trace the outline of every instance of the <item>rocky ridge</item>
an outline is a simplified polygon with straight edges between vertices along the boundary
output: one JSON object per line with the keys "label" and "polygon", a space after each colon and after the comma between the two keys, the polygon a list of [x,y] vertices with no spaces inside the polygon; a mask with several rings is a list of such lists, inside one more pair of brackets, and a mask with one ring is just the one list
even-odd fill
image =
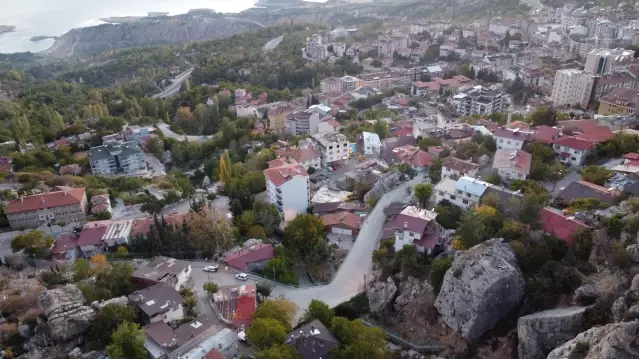
{"label": "rocky ridge", "polygon": [[548,355],[547,359],[570,359],[574,358],[591,359],[634,359],[639,358],[639,321],[627,322],[609,324],[604,326],[592,328],[578,335],[573,339],[555,349]]}
{"label": "rocky ridge", "polygon": [[76,285],[69,284],[64,286],[48,290],[42,293],[38,299],[38,305],[46,317],[50,335],[53,340],[63,342],[69,340],[86,331],[97,314],[91,307],[84,305],[85,300],[81,291]]}

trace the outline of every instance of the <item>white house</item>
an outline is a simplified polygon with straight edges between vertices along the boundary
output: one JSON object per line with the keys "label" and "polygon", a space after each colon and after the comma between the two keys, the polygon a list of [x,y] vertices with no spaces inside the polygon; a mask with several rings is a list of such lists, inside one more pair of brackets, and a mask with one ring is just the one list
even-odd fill
{"label": "white house", "polygon": [[482,196],[489,186],[486,182],[465,176],[460,178],[456,181],[450,178],[446,178],[436,185],[434,189],[435,197],[435,201],[438,203],[445,199],[457,206],[463,208],[467,208],[475,206],[479,204]]}
{"label": "white house", "polygon": [[317,146],[317,148],[321,155],[322,167],[330,166],[330,163],[342,161],[348,158],[349,154],[349,145],[346,136],[340,133],[330,132],[326,132],[324,133],[319,133],[312,135],[312,137]]}
{"label": "white house", "polygon": [[521,150],[523,147],[525,142],[528,138],[529,134],[518,129],[498,128],[493,133],[496,143],[498,149],[514,149]]}
{"label": "white house", "polygon": [[479,165],[472,162],[463,160],[453,157],[446,157],[442,163],[441,176],[443,178],[451,178],[456,179],[465,176],[476,177],[477,173],[479,169]]}
{"label": "white house", "polygon": [[362,152],[366,155],[379,154],[381,149],[381,141],[377,133],[366,132],[362,132]]}
{"label": "white house", "polygon": [[524,151],[515,149],[498,149],[496,152],[493,163],[493,170],[497,172],[502,179],[509,180],[514,180],[518,179],[523,180],[527,178],[530,173],[532,159],[532,155]]}
{"label": "white house", "polygon": [[409,206],[400,212],[395,221],[395,243],[394,245],[395,251],[400,251],[405,245],[415,245],[419,252],[430,253],[439,241],[438,229],[440,228],[435,220],[437,215],[437,212],[421,209],[413,206]]}
{"label": "white house", "polygon": [[581,166],[589,152],[594,146],[594,144],[587,140],[570,136],[563,136],[556,138],[553,142],[553,150],[559,157],[560,162],[573,166]]}
{"label": "white house", "polygon": [[289,163],[281,166],[269,168],[263,171],[266,178],[266,184],[268,199],[271,204],[275,205],[283,219],[287,221],[294,219],[299,214],[305,214],[309,205],[309,176],[306,170],[302,165],[295,163]]}

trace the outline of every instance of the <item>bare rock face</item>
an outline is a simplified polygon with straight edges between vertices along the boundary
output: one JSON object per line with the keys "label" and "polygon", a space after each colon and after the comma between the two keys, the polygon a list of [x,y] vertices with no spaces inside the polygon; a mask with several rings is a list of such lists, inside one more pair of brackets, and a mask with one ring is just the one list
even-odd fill
{"label": "bare rock face", "polygon": [[435,302],[435,306],[445,323],[454,330],[460,332],[464,338],[471,341],[477,338],[490,329],[522,301],[525,293],[525,281],[517,263],[516,257],[510,246],[504,243],[499,239],[492,239],[465,251],[456,253],[452,266],[446,273],[441,290]]}
{"label": "bare rock face", "polygon": [[611,311],[613,316],[613,321],[618,322],[622,321],[628,308],[627,299],[626,295],[622,295],[614,301],[611,307]]}
{"label": "bare rock face", "polygon": [[401,312],[409,306],[417,306],[427,308],[432,308],[435,300],[435,294],[434,289],[431,284],[426,281],[421,281],[413,277],[409,277],[400,283],[399,292],[400,293],[395,300],[394,304],[394,308],[397,312]]}
{"label": "bare rock face", "polygon": [[[639,359],[639,321],[615,323],[599,327],[592,328],[578,335],[573,339],[555,349],[548,355],[547,359],[569,359],[578,357],[584,359]],[[580,351],[582,355],[577,355]]]}
{"label": "bare rock face", "polygon": [[594,303],[598,299],[599,295],[597,288],[591,284],[586,284],[588,285],[583,285],[576,289],[573,296],[573,304],[578,305],[589,305]]}
{"label": "bare rock face", "polygon": [[113,298],[107,300],[101,301],[95,301],[91,303],[91,306],[95,309],[99,311],[100,311],[106,306],[110,304],[127,305],[129,304],[129,300],[127,296],[123,296],[119,297]]}
{"label": "bare rock face", "polygon": [[397,287],[394,282],[392,278],[389,277],[386,282],[378,282],[374,283],[368,291],[368,295],[369,305],[371,312],[380,312],[386,308],[393,299],[397,291]]}
{"label": "bare rock face", "polygon": [[636,274],[633,278],[631,283],[630,290],[632,292],[639,292],[639,274]]}
{"label": "bare rock face", "polygon": [[51,338],[57,341],[66,341],[86,331],[97,314],[90,306],[84,306],[85,300],[79,288],[76,285],[70,284],[54,289],[48,290],[42,293],[38,299],[38,305],[46,316]]}
{"label": "bare rock face", "polygon": [[626,247],[626,251],[628,254],[632,262],[637,263],[639,263],[639,244],[633,244]]}
{"label": "bare rock face", "polygon": [[558,346],[570,340],[583,330],[583,320],[587,307],[570,307],[543,311],[539,312],[519,318],[517,326],[519,341],[518,347],[519,359],[544,359],[549,352]]}

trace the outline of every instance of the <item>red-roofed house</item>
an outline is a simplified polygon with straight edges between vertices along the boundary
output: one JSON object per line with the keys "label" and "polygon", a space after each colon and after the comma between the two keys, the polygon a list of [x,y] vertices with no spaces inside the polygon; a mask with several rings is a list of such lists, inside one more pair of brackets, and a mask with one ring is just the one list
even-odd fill
{"label": "red-roofed house", "polygon": [[595,120],[567,120],[567,121],[559,121],[557,127],[561,127],[564,132],[570,131],[574,137],[584,139],[596,143],[601,143],[613,137],[613,134],[609,127],[599,126]]}
{"label": "red-roofed house", "polygon": [[[133,225],[131,229],[131,238],[139,236],[146,236],[149,232],[153,224],[154,226],[154,219],[150,217],[145,218],[141,218],[133,220]],[[166,223],[174,226],[182,224],[188,214],[186,213],[177,213],[163,216]]]}
{"label": "red-roofed house", "polygon": [[203,359],[227,359],[223,354],[219,353],[216,349],[213,349],[207,353]]}
{"label": "red-roofed house", "polygon": [[263,269],[271,258],[274,256],[274,250],[271,244],[260,244],[247,248],[243,248],[238,251],[227,254],[224,259],[224,262],[230,266],[243,271],[250,271],[257,268]]}
{"label": "red-roofed house", "polygon": [[104,236],[108,230],[108,225],[97,223],[91,223],[84,226],[78,237],[77,244],[83,256],[89,258],[104,251],[106,244],[104,240]]}
{"label": "red-roofed house", "polygon": [[418,171],[422,171],[429,167],[432,163],[432,155],[414,146],[406,145],[407,146],[396,147],[392,152],[397,159],[397,161],[392,162],[399,163],[403,163],[410,164],[412,168]]}
{"label": "red-roofed house", "polygon": [[251,325],[256,309],[257,304],[256,295],[256,287],[251,285],[244,285],[239,287],[237,294],[236,309],[232,321],[236,328],[247,328]]}
{"label": "red-roofed house", "polygon": [[303,166],[307,170],[312,167],[316,169],[321,169],[321,156],[311,148],[285,148],[276,150],[276,153],[280,158],[269,162],[269,168],[282,166],[290,162],[291,159]]}
{"label": "red-roofed house", "polygon": [[535,128],[534,132],[531,134],[530,139],[534,141],[542,142],[548,144],[552,144],[555,139],[561,131],[561,129],[554,127],[543,125]]}
{"label": "red-roofed house", "polygon": [[516,149],[521,150],[523,147],[525,141],[528,140],[529,134],[526,132],[520,131],[517,129],[497,128],[493,133],[498,149]]}
{"label": "red-roofed house", "polygon": [[79,236],[74,233],[61,233],[57,238],[53,246],[50,250],[53,256],[53,260],[59,262],[73,262],[78,256],[78,240]]}
{"label": "red-roofed house", "polygon": [[408,206],[397,216],[394,223],[395,233],[395,251],[399,251],[406,245],[415,245],[420,252],[430,253],[435,246],[439,243],[439,235],[441,231],[441,226],[435,220],[437,213],[427,210],[420,209],[413,206]]}
{"label": "red-roofed house", "polygon": [[590,150],[594,148],[594,144],[590,141],[572,136],[560,136],[553,141],[553,151],[559,155],[560,162],[574,166],[581,166],[583,163]]}
{"label": "red-roofed house", "polygon": [[5,212],[12,229],[35,228],[48,223],[55,223],[59,221],[64,221],[67,223],[85,223],[88,212],[88,202],[84,188],[78,188],[60,187],[51,192],[22,197],[8,202]]}
{"label": "red-roofed house", "polygon": [[411,91],[412,96],[418,96],[422,97],[427,96],[435,96],[439,95],[439,92],[441,88],[441,84],[434,82],[427,82],[417,81],[412,84]]}
{"label": "red-roofed house", "polygon": [[353,213],[346,211],[339,212],[323,215],[321,219],[325,227],[327,232],[338,234],[343,234],[351,236],[356,236],[360,228],[361,224],[361,217]]}
{"label": "red-roofed house", "polygon": [[544,232],[551,234],[566,242],[567,245],[572,245],[575,237],[579,232],[590,228],[586,224],[571,217],[566,217],[561,210],[550,207],[546,207],[542,209],[540,221],[543,223]]}
{"label": "red-roofed house", "polygon": [[500,177],[507,180],[526,179],[530,172],[532,159],[532,155],[522,150],[504,149],[498,149],[495,154],[493,165],[493,170],[497,171]]}
{"label": "red-roofed house", "polygon": [[263,171],[266,178],[266,186],[269,202],[276,206],[282,217],[285,221],[291,220],[299,214],[305,213],[309,205],[309,176],[306,170],[302,165],[295,163],[288,163],[283,165],[269,168]]}

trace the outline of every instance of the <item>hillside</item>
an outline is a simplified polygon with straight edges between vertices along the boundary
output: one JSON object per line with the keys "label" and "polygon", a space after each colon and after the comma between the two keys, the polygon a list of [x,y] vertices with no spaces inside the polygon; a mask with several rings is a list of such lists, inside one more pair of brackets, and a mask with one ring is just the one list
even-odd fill
{"label": "hillside", "polygon": [[90,55],[116,49],[188,42],[214,39],[226,37],[256,29],[260,26],[253,23],[227,19],[222,16],[200,17],[194,17],[185,15],[160,20],[156,19],[145,19],[137,21],[119,24],[109,24],[72,30],[57,38],[55,44],[44,53],[51,56],[60,57]]}

